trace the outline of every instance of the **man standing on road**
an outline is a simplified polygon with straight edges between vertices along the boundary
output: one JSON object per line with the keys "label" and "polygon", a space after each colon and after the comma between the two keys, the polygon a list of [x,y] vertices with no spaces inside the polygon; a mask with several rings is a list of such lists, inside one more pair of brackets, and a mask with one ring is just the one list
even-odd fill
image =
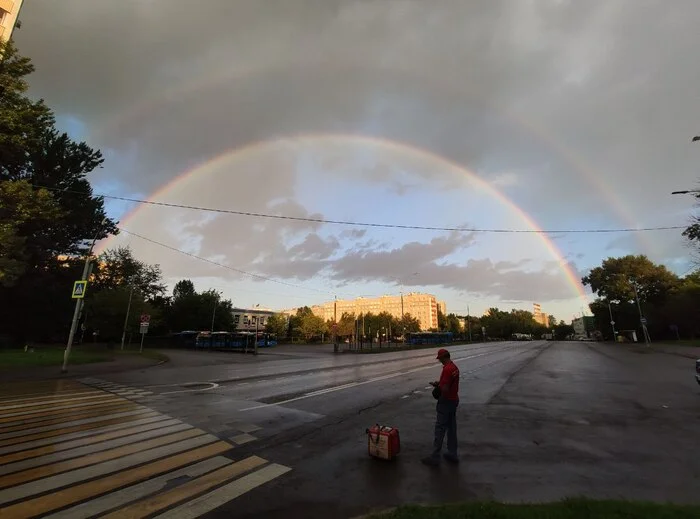
{"label": "man standing on road", "polygon": [[433,450],[432,455],[422,460],[425,465],[435,466],[440,463],[440,455],[445,434],[447,434],[447,451],[443,457],[451,463],[458,463],[457,446],[456,411],[459,401],[459,379],[460,375],[458,367],[451,361],[449,352],[445,349],[440,349],[437,354],[437,358],[443,366],[439,381],[430,383],[441,392],[436,406],[437,416],[435,426]]}

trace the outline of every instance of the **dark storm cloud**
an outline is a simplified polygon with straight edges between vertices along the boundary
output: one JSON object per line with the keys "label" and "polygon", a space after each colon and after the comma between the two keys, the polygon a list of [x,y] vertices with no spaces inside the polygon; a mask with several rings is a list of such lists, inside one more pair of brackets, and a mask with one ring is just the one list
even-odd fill
{"label": "dark storm cloud", "polygon": [[[117,179],[131,192],[150,192],[177,175],[220,154],[257,141],[304,133],[352,133],[399,141],[456,161],[506,190],[524,210],[548,228],[579,227],[586,215],[623,225],[656,224],[676,208],[667,191],[694,185],[700,152],[687,141],[698,132],[697,96],[700,1],[680,0],[668,3],[642,0],[554,1],[491,1],[327,0],[125,0],[118,2],[75,0],[32,0],[22,10],[23,27],[16,35],[21,51],[33,59],[38,71],[31,77],[32,93],[46,98],[59,114],[81,120],[92,144],[112,152],[104,170],[95,176],[110,185]],[[382,279],[398,259],[421,263],[421,280],[517,299],[528,290],[557,298],[571,291],[555,274],[507,269],[495,259],[458,265],[443,262],[451,246],[442,238],[394,252],[372,238],[343,252],[330,237],[321,238],[319,225],[298,226],[272,221],[199,220],[183,213],[177,225],[204,236],[198,246],[205,255],[225,254],[231,264],[266,266],[280,275],[305,276],[322,271],[337,279]],[[311,212],[294,200],[295,164],[289,158],[260,169],[242,168],[215,187],[201,186],[203,205],[243,208],[306,216]],[[373,167],[370,158],[360,171],[364,182],[386,183],[398,195],[428,184],[451,190],[454,178],[439,170],[421,169],[417,178],[382,163]],[[670,234],[645,245],[661,259],[688,254],[679,236]],[[326,166],[340,176],[354,169],[343,156]],[[288,262],[281,254],[289,253],[295,239],[299,261]],[[637,236],[621,241],[617,247],[639,248]]]}

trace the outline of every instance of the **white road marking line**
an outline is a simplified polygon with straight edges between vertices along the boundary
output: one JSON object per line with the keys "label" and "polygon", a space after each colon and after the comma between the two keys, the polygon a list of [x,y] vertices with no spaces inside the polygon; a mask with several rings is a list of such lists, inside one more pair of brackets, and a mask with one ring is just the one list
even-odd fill
{"label": "white road marking line", "polygon": [[70,450],[64,450],[3,465],[0,465],[0,475],[3,475],[44,465],[75,458],[118,447],[157,437],[194,428],[186,423],[180,423],[170,426],[155,430],[151,430],[117,438],[110,440],[78,447]]}
{"label": "white road marking line", "polygon": [[232,463],[230,459],[221,456],[217,456],[198,463],[128,487],[118,491],[88,501],[45,517],[43,519],[87,519],[101,515],[109,510],[126,505],[160,491],[171,481],[177,478],[184,477],[194,478]]}
{"label": "white road marking line", "polygon": [[[92,407],[97,407],[108,404],[115,403],[124,402],[126,401],[114,395],[108,394],[106,393],[102,399],[98,400],[94,400],[87,402],[79,402],[50,408],[51,411],[62,410],[69,412],[68,410],[88,409]],[[10,413],[0,415],[1,418],[18,417],[39,413],[42,413],[45,409],[31,409]]]}
{"label": "white road marking line", "polygon": [[48,400],[48,404],[68,397],[83,396],[96,395],[101,393],[101,391],[91,387],[90,390],[85,391],[65,392],[66,393],[59,392],[40,394],[26,394],[25,396],[17,395],[12,395],[12,397],[8,399],[4,399],[0,400],[0,404],[13,404],[44,399]]}
{"label": "white road marking line", "polygon": [[271,464],[265,467],[225,485],[217,489],[157,516],[153,519],[195,519],[213,510],[259,486],[264,484],[290,471],[289,467],[276,464]]}
{"label": "white road marking line", "polygon": [[[395,373],[358,382],[354,382],[347,384],[313,392],[294,398],[270,404],[262,404],[242,409],[238,412],[244,412],[274,406],[280,406],[289,403],[349,388],[398,377],[429,369],[435,369],[435,363],[428,365],[401,372]],[[496,352],[505,350],[495,350],[457,359],[453,359],[453,362],[458,362],[492,354]]]}
{"label": "white road marking line", "polygon": [[59,488],[76,484],[99,476],[103,476],[167,456],[174,455],[201,446],[219,441],[215,436],[204,434],[197,437],[136,453],[119,458],[37,480],[0,490],[0,505],[12,501],[16,501]]}
{"label": "white road marking line", "polygon": [[111,414],[67,422],[40,427],[35,427],[19,431],[14,431],[10,433],[0,434],[0,440],[12,439],[30,434],[41,433],[65,428],[75,426],[83,425],[110,419],[125,417],[141,414],[152,413],[152,410],[144,407],[139,409]]}
{"label": "white road marking line", "polygon": [[0,412],[8,410],[28,410],[33,407],[49,405],[56,405],[78,403],[76,402],[103,398],[111,396],[101,392],[97,394],[81,397],[76,397],[59,400],[45,400],[20,404],[0,406]]}
{"label": "white road marking line", "polygon": [[33,448],[79,439],[84,437],[136,427],[144,426],[144,431],[147,428],[157,428],[167,426],[180,421],[164,415],[159,415],[129,422],[120,423],[89,430],[80,431],[63,435],[40,439],[0,448],[0,455],[2,455]]}
{"label": "white road marking line", "polygon": [[[219,387],[219,384],[212,382],[207,382],[203,383],[191,383],[194,384],[208,384],[211,386],[207,388],[197,388],[175,391],[161,393],[161,395],[166,395],[180,393],[196,392],[203,391],[207,391],[215,389]],[[184,384],[180,386],[187,386]]]}

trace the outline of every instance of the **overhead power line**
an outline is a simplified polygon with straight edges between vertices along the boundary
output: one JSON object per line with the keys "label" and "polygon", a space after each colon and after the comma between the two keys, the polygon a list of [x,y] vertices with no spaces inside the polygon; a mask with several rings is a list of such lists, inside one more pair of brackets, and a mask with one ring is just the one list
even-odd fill
{"label": "overhead power line", "polygon": [[[577,233],[581,234],[606,233],[623,233],[676,230],[684,229],[688,226],[666,226],[631,228],[594,229],[570,229],[548,230],[460,227],[421,226],[417,225],[351,221],[343,220],[334,220],[321,218],[301,217],[225,209],[211,208],[207,207],[147,200],[112,195],[92,194],[93,196],[134,203],[215,213],[261,218],[315,223],[339,225],[358,227],[385,228],[395,229],[485,233],[519,233],[568,234]],[[38,187],[56,191],[80,194],[89,196],[89,193],[48,187],[36,185]]]}
{"label": "overhead power line", "polygon": [[226,265],[185,251],[158,241],[120,227],[118,227],[120,231],[170,250],[211,264],[220,267],[257,279],[271,282],[290,287],[314,291],[322,294],[333,295],[333,292],[313,288],[301,285],[290,283],[269,277],[253,273]]}

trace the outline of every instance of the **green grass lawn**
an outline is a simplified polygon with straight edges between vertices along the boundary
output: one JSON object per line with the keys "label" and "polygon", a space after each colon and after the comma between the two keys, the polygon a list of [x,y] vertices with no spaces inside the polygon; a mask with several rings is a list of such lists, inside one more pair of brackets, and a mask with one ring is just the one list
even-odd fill
{"label": "green grass lawn", "polygon": [[[17,367],[28,367],[59,366],[63,363],[64,347],[54,346],[35,347],[33,352],[15,349],[7,350],[0,350],[0,369],[11,369]],[[169,361],[167,355],[154,350],[145,349],[140,355],[138,349],[122,351],[118,349],[109,350],[103,347],[94,347],[89,345],[71,349],[69,363],[74,365],[113,361],[119,357],[130,356],[139,356],[157,361]]]}
{"label": "green grass lawn", "polygon": [[686,506],[667,504],[657,504],[641,502],[580,500],[576,499],[546,504],[516,504],[482,503],[477,502],[430,507],[410,506],[402,506],[390,512],[370,516],[379,519],[577,519],[680,519],[700,517],[700,506]]}
{"label": "green grass lawn", "polygon": [[[63,361],[64,349],[60,348],[35,348],[34,351],[14,350],[0,350],[0,369],[8,369],[16,367],[26,367],[57,366],[61,365]],[[69,361],[72,364],[85,364],[112,360],[112,358],[107,352],[89,351],[83,351],[79,349],[72,349]]]}

